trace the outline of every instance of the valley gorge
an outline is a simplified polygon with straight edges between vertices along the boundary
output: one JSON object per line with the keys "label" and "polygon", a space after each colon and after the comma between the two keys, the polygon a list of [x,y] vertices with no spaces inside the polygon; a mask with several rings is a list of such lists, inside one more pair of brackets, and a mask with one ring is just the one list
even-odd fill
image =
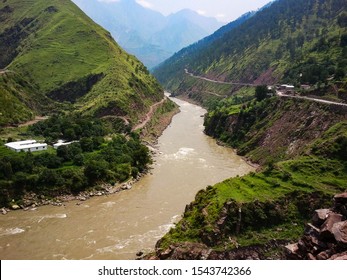
{"label": "valley gorge", "polygon": [[[168,44],[163,51],[177,52],[149,72],[144,63],[118,45],[110,33],[87,16],[101,17],[109,24],[112,20],[96,1],[88,1],[95,5],[86,15],[70,0],[31,1],[5,0],[0,3],[0,125],[0,203],[3,208],[0,220],[0,259],[88,259],[213,260],[346,259],[347,123],[347,39],[346,0],[277,0],[254,12],[247,13],[208,36],[178,51],[169,50],[172,40],[177,41],[176,32],[166,31],[168,37],[153,36]],[[47,151],[23,152],[11,151],[6,144],[28,139],[49,145]],[[163,22],[153,10],[138,7],[138,1],[122,1],[113,4],[130,4],[134,13],[144,9],[160,27]],[[135,49],[143,46],[137,31],[152,27],[149,23],[130,31],[124,27]],[[117,10],[117,20],[124,24],[134,16]],[[178,20],[179,15],[192,16],[191,12],[185,11],[171,16],[172,21]],[[162,50],[155,49],[155,60],[161,58]],[[184,29],[189,33],[195,25],[184,21],[190,28]]]}
{"label": "valley gorge", "polygon": [[203,108],[175,99],[173,100],[179,104],[181,112],[176,115],[170,125],[159,138],[155,153],[153,166],[150,172],[133,185],[131,189],[126,191],[101,197],[97,196],[84,201],[63,202],[58,206],[45,206],[30,208],[26,211],[18,210],[1,216],[0,247],[0,253],[1,259],[135,259],[137,251],[148,253],[154,249],[155,242],[178,220],[186,204],[192,200],[196,192],[210,184],[214,184],[229,177],[245,174],[255,169],[235,154],[232,149],[218,146],[214,140],[203,134],[203,120],[202,116],[205,112]]}

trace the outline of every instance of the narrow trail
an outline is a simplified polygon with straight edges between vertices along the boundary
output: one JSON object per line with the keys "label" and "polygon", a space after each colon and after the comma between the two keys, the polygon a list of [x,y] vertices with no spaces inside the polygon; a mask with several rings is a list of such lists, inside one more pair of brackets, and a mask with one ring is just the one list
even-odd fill
{"label": "narrow trail", "polygon": [[135,130],[141,129],[148,123],[153,115],[154,111],[155,108],[160,105],[164,103],[167,99],[166,95],[162,100],[150,106],[150,110],[149,111],[146,115],[144,120],[133,128],[132,131],[137,131]]}
{"label": "narrow trail", "polygon": [[189,72],[188,69],[184,69],[185,73],[190,76],[195,78],[211,82],[220,84],[235,85],[248,86],[255,87],[259,85],[257,84],[244,83],[230,82],[226,82],[222,81],[214,80],[207,78],[206,78],[202,76],[197,76],[192,73]]}
{"label": "narrow trail", "polygon": [[37,123],[41,121],[45,120],[49,118],[48,116],[36,116],[34,119],[23,123],[21,123],[17,125],[8,125],[3,128],[9,128],[22,127],[26,127]]}
{"label": "narrow trail", "polygon": [[[299,96],[289,95],[282,92],[283,91],[276,90],[276,95],[279,97],[285,97],[297,99],[302,99],[320,103],[335,105],[347,107],[347,104],[338,102],[331,101],[315,98],[304,96]],[[257,84],[239,83],[229,82],[225,82],[209,79],[201,76],[197,76],[189,72],[188,69],[184,69],[185,73],[190,76],[198,79],[207,81],[220,84],[239,85],[247,86],[251,86],[255,87],[260,85]]]}
{"label": "narrow trail", "polygon": [[34,120],[31,120],[24,123],[19,124],[18,126],[20,127],[24,127],[32,125],[44,120],[46,120],[49,118],[46,116],[36,116]]}

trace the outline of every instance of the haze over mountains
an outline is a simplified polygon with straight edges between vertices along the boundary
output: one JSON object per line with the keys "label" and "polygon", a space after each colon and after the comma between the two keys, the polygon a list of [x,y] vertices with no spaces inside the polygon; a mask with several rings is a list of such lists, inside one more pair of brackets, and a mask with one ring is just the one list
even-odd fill
{"label": "haze over mountains", "polygon": [[127,51],[138,57],[147,67],[152,68],[181,49],[209,35],[224,24],[215,19],[202,16],[196,12],[191,10],[185,9],[171,15],[165,16],[160,13],[144,7],[140,5],[134,0],[123,0],[115,2],[101,2],[97,0],[73,0],[89,17],[109,31],[118,43]]}

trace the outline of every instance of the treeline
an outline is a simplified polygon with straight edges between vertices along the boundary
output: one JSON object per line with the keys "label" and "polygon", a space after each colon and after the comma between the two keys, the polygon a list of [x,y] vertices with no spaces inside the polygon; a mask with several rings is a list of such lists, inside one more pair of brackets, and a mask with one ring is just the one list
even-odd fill
{"label": "treeline", "polygon": [[[106,141],[103,137],[107,131],[107,126],[98,120],[87,120],[71,118],[71,122],[66,122],[69,116],[57,116],[35,125],[29,130],[53,140],[60,138],[77,141],[69,145],[61,146],[56,150],[52,149],[45,151],[30,153],[22,152],[18,153],[8,150],[2,145],[0,149],[0,206],[6,206],[13,200],[19,203],[25,192],[32,192],[52,197],[65,194],[75,194],[103,183],[113,184],[124,181],[131,177],[136,177],[139,173],[144,171],[151,160],[148,148],[142,144],[137,134],[113,134],[112,139]],[[66,124],[67,128],[62,125]]]}
{"label": "treeline", "polygon": [[36,123],[29,128],[29,132],[37,136],[44,136],[47,143],[52,143],[60,138],[68,141],[79,140],[86,137],[88,138],[93,137],[102,137],[111,133],[124,133],[130,131],[130,127],[124,123],[122,119],[116,117],[107,119],[99,119],[83,116],[76,114],[57,114],[44,121]]}
{"label": "treeline", "polygon": [[188,67],[191,72],[198,74],[211,73],[215,75],[223,75],[226,80],[252,82],[269,69],[278,70],[279,78],[291,83],[308,83],[313,84],[326,81],[326,79],[332,76],[337,80],[343,79],[347,71],[346,65],[347,43],[345,2],[338,0],[327,1],[323,0],[282,0],[273,2],[270,7],[259,11],[241,24],[223,33],[221,37],[214,37],[207,45],[203,39],[195,45],[180,52],[157,68],[154,73],[158,79],[168,87],[175,85],[174,80],[176,76],[183,75],[183,69]]}

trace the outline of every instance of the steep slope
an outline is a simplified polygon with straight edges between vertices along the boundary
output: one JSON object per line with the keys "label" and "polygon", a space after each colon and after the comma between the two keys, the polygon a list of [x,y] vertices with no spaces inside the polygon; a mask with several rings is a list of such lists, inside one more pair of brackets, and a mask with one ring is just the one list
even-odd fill
{"label": "steep slope", "polygon": [[98,26],[69,0],[29,1],[7,0],[0,3],[1,16],[0,35],[0,49],[3,54],[0,59],[0,68],[6,67],[19,74],[38,88],[39,92],[48,96],[60,102],[68,101],[77,104],[80,111],[84,113],[100,116],[107,114],[126,115],[135,122],[148,110],[151,104],[162,99],[163,95],[161,87],[142,64],[135,58],[129,55],[118,46],[107,31]]}
{"label": "steep slope", "polygon": [[240,25],[227,32],[221,37],[216,39],[211,43],[195,50],[188,52],[182,52],[161,65],[155,72],[155,76],[169,89],[174,91],[179,87],[185,68],[196,74],[223,81],[227,81],[255,83],[266,83],[271,84],[281,81],[296,83],[310,83],[323,82],[332,75],[343,77],[346,70],[346,65],[345,61],[346,51],[345,39],[346,35],[346,16],[345,12],[346,2],[338,0],[299,0],[278,0],[268,7],[263,9]]}
{"label": "steep slope", "polygon": [[212,34],[189,46],[181,50],[156,67],[153,72],[160,82],[166,86],[170,90],[176,89],[185,75],[184,70],[188,63],[193,57],[197,57],[200,52],[208,48],[218,39],[222,39],[224,35],[236,28],[247,20],[255,14],[255,12],[250,12],[243,15],[234,21],[222,27],[216,31]]}
{"label": "steep slope", "polygon": [[7,125],[14,125],[31,119],[40,112],[44,112],[44,107],[47,107],[51,102],[43,95],[38,93],[36,88],[35,88],[17,74],[10,72],[2,72],[0,75],[0,127]]}
{"label": "steep slope", "polygon": [[166,17],[160,13],[144,7],[140,5],[134,0],[124,0],[112,2],[99,2],[96,0],[73,0],[80,8],[94,20],[109,31],[121,46],[127,51],[135,55],[148,67],[151,68],[168,58],[175,52],[188,45],[208,35],[221,26],[216,19],[204,17],[190,10],[184,10]]}
{"label": "steep slope", "polygon": [[332,197],[337,193],[346,190],[347,174],[346,170],[347,128],[347,110],[344,106],[337,107],[301,100],[279,100],[274,97],[249,106],[241,111],[228,114],[226,109],[223,118],[221,111],[212,113],[206,119],[206,132],[234,145],[243,154],[265,165],[259,172],[240,177],[229,179],[199,192],[193,202],[186,207],[182,220],[166,235],[158,242],[154,258],[167,259],[276,259],[286,258],[284,246],[301,236],[305,223],[309,221],[315,209],[321,209],[329,205]]}

